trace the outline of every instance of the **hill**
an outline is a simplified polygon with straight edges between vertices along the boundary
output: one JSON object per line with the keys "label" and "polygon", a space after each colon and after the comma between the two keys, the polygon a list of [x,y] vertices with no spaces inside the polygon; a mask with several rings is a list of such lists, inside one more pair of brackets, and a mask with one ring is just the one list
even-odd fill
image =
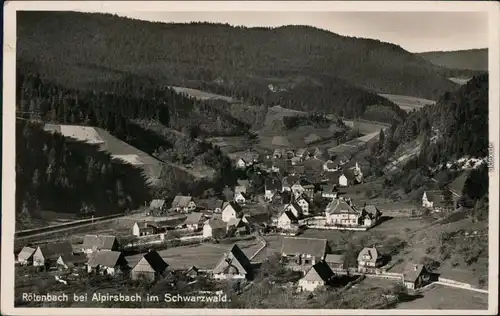
{"label": "hill", "polygon": [[[199,89],[247,100],[254,104],[268,103],[298,110],[311,110],[332,112],[332,108],[337,110],[336,114],[353,117],[360,114],[360,109],[349,110],[360,103],[366,106],[376,104],[393,104],[369,91],[434,99],[438,95],[459,88],[441,73],[445,70],[395,45],[378,41],[341,36],[327,31],[305,26],[288,26],[276,28],[248,28],[206,23],[178,24],[154,23],[128,19],[110,15],[69,12],[19,12],[18,17],[18,58],[36,63],[41,73],[48,77],[72,86],[99,87],[103,82],[120,80],[127,72],[169,85]],[[348,113],[337,113],[341,107]]]}
{"label": "hill", "polygon": [[478,49],[452,51],[438,51],[419,53],[417,54],[421,57],[436,65],[452,69],[472,70],[479,71],[488,71],[488,48]]}
{"label": "hill", "polygon": [[79,141],[70,141],[62,135],[45,131],[42,125],[24,120],[17,120],[16,128],[16,229],[30,228],[32,222],[42,217],[42,212],[47,210],[59,213],[70,213],[80,216],[94,215],[99,216],[114,214],[138,207],[150,199],[150,188],[140,168],[114,159],[110,154],[100,150],[96,144],[90,144]]}

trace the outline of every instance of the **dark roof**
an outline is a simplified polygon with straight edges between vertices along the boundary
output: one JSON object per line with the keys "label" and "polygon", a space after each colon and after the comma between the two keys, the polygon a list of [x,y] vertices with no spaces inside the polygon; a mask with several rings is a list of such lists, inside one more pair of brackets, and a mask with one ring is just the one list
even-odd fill
{"label": "dark roof", "polygon": [[446,203],[445,202],[445,196],[444,191],[440,190],[435,190],[431,191],[426,191],[424,192],[427,197],[427,200],[434,203],[435,206]]}
{"label": "dark roof", "polygon": [[76,264],[82,264],[86,261],[87,257],[82,253],[83,254],[65,254],[60,256],[65,264],[67,265]]}
{"label": "dark roof", "polygon": [[469,172],[466,171],[462,173],[449,184],[449,190],[454,194],[458,196],[462,196],[466,181],[468,180],[469,176]]}
{"label": "dark roof", "polygon": [[379,211],[376,206],[372,205],[365,205],[364,208],[365,211],[370,214],[374,216],[378,214],[376,213],[379,213]]}
{"label": "dark roof", "polygon": [[292,166],[292,172],[296,174],[304,174],[305,171],[305,167],[302,165],[296,165]]}
{"label": "dark roof", "polygon": [[223,256],[213,271],[213,273],[227,273],[232,268],[237,270],[241,274],[251,274],[252,266],[250,261],[240,248],[235,244],[228,253],[224,254]]}
{"label": "dark roof", "polygon": [[62,255],[72,254],[73,250],[71,244],[67,241],[63,241],[65,242],[60,242],[45,244],[39,247],[45,259],[56,258]]}
{"label": "dark roof", "polygon": [[289,186],[291,187],[292,185],[300,180],[299,177],[295,176],[287,176],[283,178],[282,183],[283,186]]}
{"label": "dark roof", "polygon": [[166,270],[169,265],[168,265],[159,254],[156,250],[152,250],[147,253],[143,257],[155,271],[155,272],[162,273]]}
{"label": "dark roof", "polygon": [[282,213],[282,215],[285,214],[290,220],[290,221],[294,222],[298,220],[297,219],[295,215],[294,216],[293,212],[289,211],[286,211]]}
{"label": "dark roof", "polygon": [[284,206],[284,208],[285,210],[289,208],[289,207],[293,207],[294,208],[299,212],[303,211],[302,210],[302,208],[294,201]]}
{"label": "dark roof", "polygon": [[321,261],[312,266],[311,268],[305,275],[302,279],[309,281],[323,281],[325,282],[330,280],[334,275],[333,271],[331,269],[327,263],[323,261]]}
{"label": "dark roof", "polygon": [[114,244],[115,244],[116,238],[115,236],[107,235],[85,235],[82,247],[84,249],[92,249],[94,248],[98,250],[110,250],[112,249]]}
{"label": "dark roof", "polygon": [[243,210],[242,210],[241,206],[237,204],[237,203],[233,201],[228,201],[230,202],[225,202],[224,201],[222,210],[224,210],[226,207],[231,206],[236,212],[237,213],[242,213]]}
{"label": "dark roof", "polygon": [[321,184],[322,191],[325,193],[333,193],[338,192],[337,185],[333,184],[323,184],[322,186]]}
{"label": "dark roof", "polygon": [[202,201],[199,203],[201,207],[205,208],[209,210],[213,210],[217,208],[222,208],[223,202],[223,200],[219,199],[210,198]]}
{"label": "dark roof", "polygon": [[325,258],[325,261],[328,263],[340,264],[344,264],[345,260],[345,256],[344,255],[334,254],[327,254]]}
{"label": "dark roof", "polygon": [[325,239],[310,238],[298,237],[285,237],[282,244],[281,253],[290,254],[309,254],[314,256],[318,258],[325,256],[327,249],[327,240]]}
{"label": "dark roof", "polygon": [[200,224],[204,216],[204,214],[202,213],[195,212],[188,214],[188,215],[184,223],[184,224],[188,225],[193,224]]}
{"label": "dark roof", "polygon": [[425,269],[424,265],[420,264],[413,264],[409,263],[405,268],[403,272],[404,280],[405,281],[411,282],[415,282]]}
{"label": "dark roof", "polygon": [[122,257],[122,256],[121,252],[115,251],[100,251],[96,253],[89,259],[88,265],[92,267],[102,266],[109,267],[115,267],[119,262],[120,257]]}
{"label": "dark roof", "polygon": [[181,208],[183,207],[187,207],[192,200],[192,197],[190,196],[176,196],[173,201],[172,204],[172,208],[177,208],[177,207]]}
{"label": "dark roof", "polygon": [[281,190],[282,186],[281,181],[280,181],[276,179],[267,179],[265,182],[265,186],[266,190]]}
{"label": "dark roof", "polygon": [[352,181],[356,179],[356,177],[353,170],[352,169],[348,169],[346,168],[342,170],[342,174],[350,181]]}

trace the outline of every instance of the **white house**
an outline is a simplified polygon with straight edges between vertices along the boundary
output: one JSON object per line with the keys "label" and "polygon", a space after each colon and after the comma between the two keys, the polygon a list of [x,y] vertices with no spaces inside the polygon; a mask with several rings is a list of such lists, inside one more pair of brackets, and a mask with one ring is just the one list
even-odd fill
{"label": "white house", "polygon": [[413,290],[421,287],[427,285],[430,281],[431,277],[430,273],[426,270],[425,266],[421,264],[413,264],[409,263],[405,268],[403,272],[403,282],[405,287]]}
{"label": "white house", "polygon": [[331,202],[327,206],[325,211],[326,215],[326,224],[329,225],[355,226],[360,226],[360,219],[362,216],[362,212],[358,211],[355,207],[351,205],[347,202],[341,199],[336,199]]}
{"label": "white house", "polygon": [[307,199],[302,196],[300,196],[295,202],[299,205],[304,215],[308,215],[309,213],[310,204],[309,203]]}
{"label": "white house", "polygon": [[332,281],[334,277],[334,273],[329,266],[325,261],[320,261],[311,267],[306,273],[303,278],[299,279],[298,287],[303,291],[313,291],[318,288],[329,285]]}
{"label": "white house", "polygon": [[293,184],[291,188],[292,193],[297,197],[301,196],[305,191],[305,190],[301,183],[300,182],[296,182],[298,183]]}
{"label": "white house", "polygon": [[288,230],[292,229],[293,225],[298,223],[298,221],[296,216],[290,211],[285,211],[278,217],[277,226],[279,228],[284,230]]}
{"label": "white house", "polygon": [[196,231],[200,229],[203,225],[203,223],[205,218],[203,213],[194,212],[189,214],[184,223],[184,224],[188,230],[192,231]]}
{"label": "white house", "polygon": [[250,279],[252,276],[252,266],[249,259],[237,245],[234,245],[228,253],[224,254],[212,272],[214,279],[219,280],[235,280]]}
{"label": "white house", "polygon": [[222,221],[226,222],[227,223],[232,218],[240,218],[243,214],[242,207],[235,202],[231,201],[232,202],[225,202],[223,207],[222,214]]}
{"label": "white house", "polygon": [[248,166],[252,164],[246,162],[243,158],[239,158],[236,163],[236,168],[240,169],[244,169]]}
{"label": "white house", "polygon": [[226,223],[219,219],[209,219],[204,223],[203,230],[203,237],[206,238],[213,238],[217,239],[222,238],[225,236],[226,232]]}
{"label": "white house", "polygon": [[237,192],[239,193],[235,193],[234,201],[239,204],[242,205],[246,204],[250,199],[250,197],[247,193],[243,192]]}
{"label": "white house", "polygon": [[89,273],[94,272],[101,274],[108,275],[113,275],[119,272],[121,272],[128,267],[128,262],[124,257],[121,252],[115,251],[102,251],[98,252],[90,258],[87,264],[87,268]]}
{"label": "white house", "polygon": [[375,247],[370,247],[372,248],[367,247],[362,250],[358,255],[357,262],[358,260],[358,271],[364,273],[372,273],[377,271],[383,264],[383,258]]}
{"label": "white house", "polygon": [[347,187],[349,182],[348,183],[348,179],[344,173],[342,173],[338,179],[338,181],[339,185],[343,187]]}

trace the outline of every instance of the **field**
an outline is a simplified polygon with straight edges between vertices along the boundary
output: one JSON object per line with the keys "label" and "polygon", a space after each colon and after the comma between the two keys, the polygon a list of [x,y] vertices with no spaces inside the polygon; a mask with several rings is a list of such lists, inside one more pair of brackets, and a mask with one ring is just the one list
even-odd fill
{"label": "field", "polygon": [[408,112],[413,111],[411,110],[417,109],[417,110],[425,106],[426,105],[434,105],[435,101],[431,100],[413,97],[409,96],[389,94],[379,94],[379,95],[388,99],[399,106],[402,109]]}
{"label": "field", "polygon": [[453,82],[461,85],[465,85],[470,79],[471,78],[457,78],[452,77],[448,78],[448,79]]}
{"label": "field", "polygon": [[230,97],[211,93],[203,91],[197,89],[193,89],[184,87],[170,86],[169,88],[173,89],[174,91],[178,93],[187,95],[187,96],[201,100],[222,100],[230,103],[237,102],[239,102],[238,101]]}
{"label": "field", "polygon": [[400,303],[395,307],[398,309],[458,309],[473,310],[488,309],[488,295],[483,293],[448,287],[436,284],[433,284],[426,288],[422,291],[423,297],[412,301]]}

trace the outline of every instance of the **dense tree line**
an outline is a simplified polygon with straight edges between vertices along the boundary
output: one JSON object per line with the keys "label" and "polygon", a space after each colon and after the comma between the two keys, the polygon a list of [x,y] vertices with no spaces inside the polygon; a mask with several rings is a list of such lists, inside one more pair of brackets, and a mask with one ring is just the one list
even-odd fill
{"label": "dense tree line", "polygon": [[102,216],[120,212],[137,207],[149,199],[149,189],[141,170],[129,165],[112,160],[110,155],[100,151],[95,146],[79,142],[69,141],[61,135],[46,132],[40,124],[23,120],[17,120],[16,125],[16,217],[18,221],[25,222],[31,217],[38,218],[41,210],[49,210],[64,213],[78,213],[83,216],[93,215]]}
{"label": "dense tree line", "polygon": [[[345,79],[343,86],[360,87],[377,92],[408,95],[433,99],[446,91],[456,90],[459,86],[446,79],[442,73],[444,69],[414,55],[395,45],[374,40],[346,37],[308,26],[289,26],[274,28],[249,28],[207,23],[171,24],[138,21],[110,15],[69,12],[42,12],[26,11],[18,14],[18,57],[27,60],[36,60],[45,75],[63,82],[81,86],[93,82],[97,84],[122,77],[124,71],[160,80],[166,83],[187,86],[204,82],[213,82],[230,90],[241,91],[235,95],[246,94],[247,85],[253,81],[266,85],[295,79],[299,76],[305,78],[307,89],[298,88],[298,94],[309,94],[301,98],[304,103],[310,96],[329,89]],[[248,92],[250,98],[263,97],[252,92]],[[336,98],[332,96],[327,99],[331,102]]]}

